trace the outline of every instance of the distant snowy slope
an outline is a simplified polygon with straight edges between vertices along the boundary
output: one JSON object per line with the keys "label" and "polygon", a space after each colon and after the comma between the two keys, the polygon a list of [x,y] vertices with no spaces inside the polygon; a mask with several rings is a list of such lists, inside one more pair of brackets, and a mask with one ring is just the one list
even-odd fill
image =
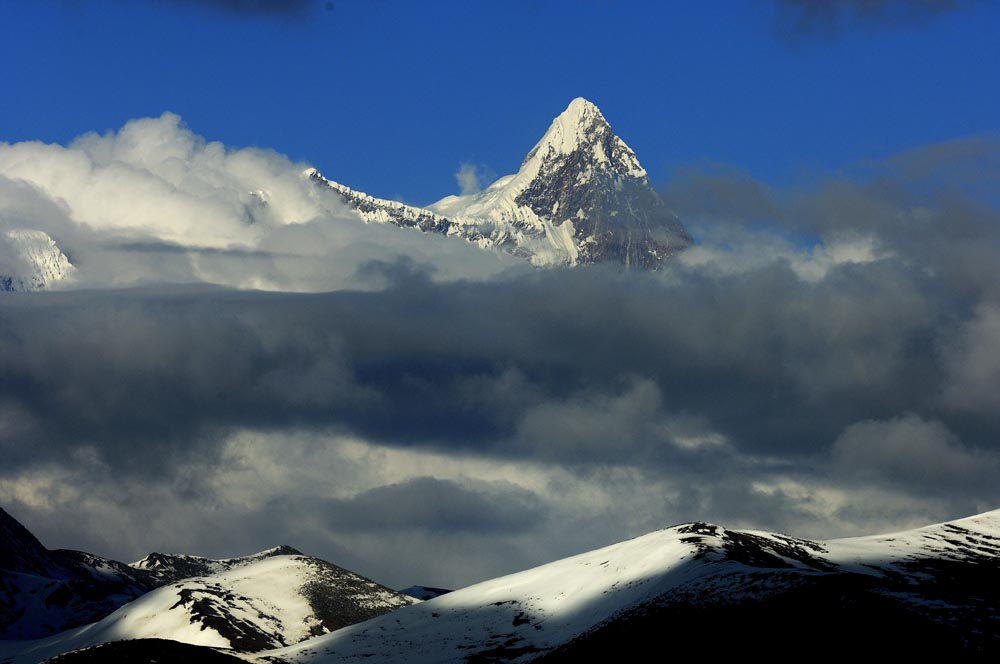
{"label": "distant snowy slope", "polygon": [[263,557],[212,575],[188,579],[161,587],[124,606],[96,623],[33,642],[0,642],[0,661],[37,662],[60,653],[123,639],[160,638],[198,645],[256,651],[290,644],[417,602],[369,580],[320,560],[299,554]]}
{"label": "distant snowy slope", "polygon": [[[603,643],[600,637],[613,632],[615,648],[625,648],[630,626],[642,625],[650,639],[659,644],[687,637],[683,631],[672,632],[670,622],[642,623],[642,617],[673,608],[692,625],[700,614],[723,607],[730,619],[750,619],[757,604],[830,581],[848,613],[852,605],[878,606],[883,620],[899,615],[926,629],[965,630],[955,642],[996,648],[1000,590],[995,584],[1000,551],[1000,515],[1000,511],[894,535],[816,542],[773,533],[731,530],[705,523],[682,525],[467,588],[303,643],[267,653],[294,662],[398,662],[528,661],[546,655],[557,661],[577,661]],[[798,613],[823,610],[823,604],[800,603]]]}
{"label": "distant snowy slope", "polygon": [[214,560],[195,556],[151,554],[139,562],[128,565],[80,551],[47,549],[21,524],[0,507],[0,640],[41,638],[101,619],[123,605],[162,585],[182,579],[230,570],[279,555],[300,554],[289,546],[279,547],[241,558]]}
{"label": "distant snowy slope", "polygon": [[43,231],[27,229],[11,229],[0,235],[0,291],[19,291],[49,289],[63,285],[71,281],[75,273],[76,269],[50,236]]}
{"label": "distant snowy slope", "polygon": [[384,223],[465,238],[483,248],[497,248],[528,259],[535,265],[571,265],[610,262],[637,269],[656,269],[664,260],[691,245],[692,239],[676,216],[650,186],[647,175],[633,151],[614,132],[596,105],[578,97],[556,118],[541,139],[527,155],[517,173],[501,178],[479,193],[447,197],[425,209],[369,196],[327,179],[311,168],[304,174],[335,193],[366,222]]}

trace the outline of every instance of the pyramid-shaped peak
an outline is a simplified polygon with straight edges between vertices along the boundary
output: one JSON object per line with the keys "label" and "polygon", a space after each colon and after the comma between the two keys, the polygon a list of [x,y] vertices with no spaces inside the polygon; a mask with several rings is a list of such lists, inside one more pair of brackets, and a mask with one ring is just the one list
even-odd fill
{"label": "pyramid-shaped peak", "polygon": [[692,239],[676,216],[654,190],[634,151],[614,132],[596,105],[582,97],[576,98],[551,122],[544,134],[526,156],[517,172],[500,178],[481,191],[449,196],[423,209],[374,198],[325,179],[310,170],[305,174],[316,182],[335,191],[365,221],[389,222],[399,226],[466,238],[484,248],[498,248],[528,259],[537,266],[617,263],[627,268],[656,269],[667,259],[692,244]]}

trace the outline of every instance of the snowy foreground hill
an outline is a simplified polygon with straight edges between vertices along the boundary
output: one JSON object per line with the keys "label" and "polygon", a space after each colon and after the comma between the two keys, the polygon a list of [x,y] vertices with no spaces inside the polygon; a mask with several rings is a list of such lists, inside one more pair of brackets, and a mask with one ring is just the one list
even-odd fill
{"label": "snowy foreground hill", "polygon": [[[239,656],[258,662],[500,662],[644,661],[639,652],[676,656],[700,652],[713,657],[755,654],[773,657],[831,654],[902,655],[994,655],[1000,652],[1000,510],[969,518],[895,534],[814,542],[767,532],[731,530],[705,523],[685,524],[449,593],[288,647]],[[167,647],[161,642],[139,640],[61,657],[58,662],[125,661],[124,656],[145,656],[134,661],[151,661]],[[0,661],[31,662],[42,659],[30,653],[31,643],[8,643]],[[133,638],[145,635],[122,628],[117,638]]]}
{"label": "snowy foreground hill", "polygon": [[[0,661],[42,661],[60,653],[125,639],[163,638],[198,645],[246,651],[257,651],[289,645],[419,601],[334,565],[283,546],[246,557],[216,560],[194,556],[153,553],[130,566],[79,552],[47,551],[29,532],[0,509],[0,608],[0,657]],[[14,640],[58,631],[54,635],[27,641]]]}
{"label": "snowy foreground hill", "polygon": [[[663,648],[679,643],[693,646],[691,627],[699,627],[700,636],[725,638],[730,624],[750,619],[754,612],[772,610],[776,601],[792,602],[786,620],[797,613],[811,614],[822,623],[833,602],[841,602],[844,612],[887,620],[883,636],[890,637],[889,619],[904,625],[907,638],[940,637],[933,644],[997,651],[1000,631],[1000,511],[898,534],[815,542],[772,533],[730,530],[701,522],[682,525],[450,593],[439,598],[266,655],[290,662],[396,662],[528,661],[538,658],[576,661],[605,649],[610,658],[643,641]],[[815,634],[849,641],[830,624],[816,626]],[[704,643],[707,652],[717,652],[724,644]],[[779,644],[794,640],[795,633],[778,635]],[[910,628],[922,628],[923,634],[910,634]],[[906,650],[906,643],[890,646]]]}
{"label": "snowy foreground hill", "polygon": [[[41,661],[64,652],[125,639],[165,638],[191,644],[247,651],[260,651],[294,643],[410,604],[415,601],[323,561],[298,554],[269,556],[211,575],[182,580],[154,590],[125,605],[98,622],[15,648],[20,654],[14,661]],[[0,656],[4,653],[4,644],[0,641]]]}

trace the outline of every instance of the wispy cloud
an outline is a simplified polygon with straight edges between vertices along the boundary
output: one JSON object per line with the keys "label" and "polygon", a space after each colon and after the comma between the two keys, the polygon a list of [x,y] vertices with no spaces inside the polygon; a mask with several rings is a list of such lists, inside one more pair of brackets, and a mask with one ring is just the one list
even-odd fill
{"label": "wispy cloud", "polygon": [[486,167],[469,163],[462,163],[459,169],[454,175],[460,190],[461,195],[468,195],[478,193],[483,187],[491,182],[497,176],[491,170]]}
{"label": "wispy cloud", "polygon": [[922,24],[943,16],[968,9],[976,4],[978,0],[775,0],[779,33],[785,38],[796,40],[819,38],[830,39],[838,36],[845,31],[863,27],[887,28]]}

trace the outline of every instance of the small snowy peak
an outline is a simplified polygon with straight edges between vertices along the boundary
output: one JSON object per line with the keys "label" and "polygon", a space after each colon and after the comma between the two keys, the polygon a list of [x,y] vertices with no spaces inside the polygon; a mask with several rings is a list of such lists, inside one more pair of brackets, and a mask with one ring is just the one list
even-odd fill
{"label": "small snowy peak", "polygon": [[41,654],[51,655],[117,638],[161,637],[251,650],[290,644],[308,636],[327,632],[419,601],[328,562],[305,555],[286,544],[246,556],[216,560],[192,555],[152,553],[130,565],[75,550],[48,550],[23,525],[0,508],[0,657],[21,653],[25,662]]}
{"label": "small snowy peak", "polygon": [[70,282],[75,274],[76,269],[50,236],[43,231],[32,229],[11,229],[0,235],[0,291],[24,291],[56,288]]}
{"label": "small snowy peak", "polygon": [[247,562],[249,556],[227,571],[171,583],[150,592],[122,607],[96,623],[36,641],[0,643],[0,660],[6,655],[14,664],[39,662],[57,654],[119,640],[152,638],[167,639],[195,645],[226,648],[249,652],[290,645],[412,604],[418,600],[400,594],[361,576],[320,560],[299,554],[287,555],[278,554]]}

